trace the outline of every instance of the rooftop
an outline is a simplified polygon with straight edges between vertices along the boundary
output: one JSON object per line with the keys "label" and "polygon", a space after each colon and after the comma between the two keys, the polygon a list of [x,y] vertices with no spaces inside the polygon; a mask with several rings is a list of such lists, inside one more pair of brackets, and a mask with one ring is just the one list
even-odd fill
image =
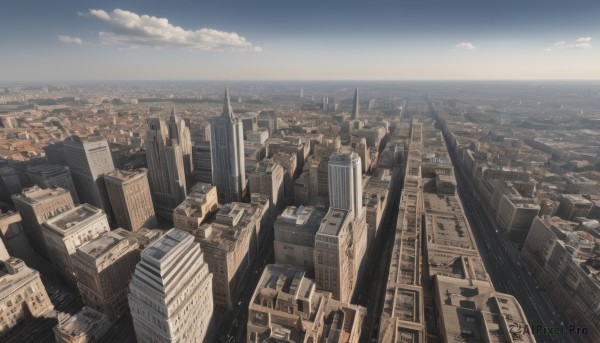
{"label": "rooftop", "polygon": [[23,189],[21,193],[13,195],[13,198],[18,199],[24,202],[31,204],[37,204],[52,200],[57,196],[62,195],[66,193],[70,194],[68,190],[58,187],[52,187],[44,189],[37,186],[32,187]]}
{"label": "rooftop", "polygon": [[128,170],[119,170],[117,169],[106,174],[104,178],[113,182],[121,183],[133,180],[143,176],[147,174],[147,169],[143,168],[138,169]]}
{"label": "rooftop", "polygon": [[86,306],[82,310],[71,316],[62,314],[59,315],[59,322],[55,329],[59,334],[75,338],[80,337],[87,337],[89,341],[97,341],[110,328],[111,324],[108,320],[105,315],[93,309]]}
{"label": "rooftop", "polygon": [[318,228],[325,214],[324,212],[311,206],[302,206],[296,207],[292,206],[288,206],[281,214],[277,219],[277,221],[284,222],[288,224],[305,227]]}
{"label": "rooftop", "polygon": [[319,234],[334,236],[338,236],[340,231],[342,230],[349,219],[350,211],[344,209],[330,208],[324,218],[318,231],[318,235]]}
{"label": "rooftop", "polygon": [[142,256],[151,258],[155,260],[160,261],[166,256],[172,253],[179,244],[183,242],[187,238],[192,236],[187,233],[177,229],[172,229],[163,236],[151,244],[142,252]]}
{"label": "rooftop", "polygon": [[100,209],[86,203],[85,203],[58,215],[50,219],[44,223],[44,226],[52,229],[62,234],[71,229],[85,223],[90,219],[105,216],[104,212]]}

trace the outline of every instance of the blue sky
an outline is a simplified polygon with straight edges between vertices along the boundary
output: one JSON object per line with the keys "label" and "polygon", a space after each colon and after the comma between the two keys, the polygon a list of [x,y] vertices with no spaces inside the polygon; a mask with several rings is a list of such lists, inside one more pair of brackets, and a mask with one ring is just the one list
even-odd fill
{"label": "blue sky", "polygon": [[254,1],[35,1],[4,1],[0,8],[0,80],[156,80],[295,79],[326,80],[505,79],[600,79],[600,13],[600,1],[557,0],[455,1],[290,1],[286,0]]}

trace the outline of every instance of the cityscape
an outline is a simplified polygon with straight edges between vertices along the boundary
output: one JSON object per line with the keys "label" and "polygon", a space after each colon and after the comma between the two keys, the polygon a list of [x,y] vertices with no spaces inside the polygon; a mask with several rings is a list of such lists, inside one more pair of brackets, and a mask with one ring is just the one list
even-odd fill
{"label": "cityscape", "polygon": [[[177,9],[161,2],[104,4],[104,9],[65,2],[49,4],[28,0],[0,10],[0,28],[11,28],[15,36],[1,33],[0,80],[0,342],[125,343],[249,343],[600,342],[600,71],[593,38],[600,29],[600,5],[584,2],[580,8],[554,3],[543,8],[509,1],[504,6],[457,1],[456,6],[437,0],[427,4],[326,3],[286,4],[239,4],[234,11],[225,4],[179,4]],[[495,17],[509,19],[523,41],[540,41],[533,49],[515,43],[513,52],[498,54],[516,33]],[[437,22],[408,38],[402,34],[425,19]],[[35,3],[41,21],[27,25],[24,13]],[[560,27],[569,38],[558,36],[554,19],[564,14]],[[386,45],[392,37],[409,52]],[[318,28],[306,25],[334,15]]]}

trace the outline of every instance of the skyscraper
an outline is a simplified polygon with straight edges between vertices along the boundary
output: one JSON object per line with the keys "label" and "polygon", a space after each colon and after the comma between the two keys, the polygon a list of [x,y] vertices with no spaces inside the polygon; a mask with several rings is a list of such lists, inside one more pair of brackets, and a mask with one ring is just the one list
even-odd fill
{"label": "skyscraper", "polygon": [[102,208],[109,218],[111,218],[111,209],[110,204],[103,181],[103,175],[115,169],[114,166],[108,143],[105,139],[98,137],[79,137],[75,135],[63,142],[63,146],[74,184],[81,203],[88,203],[98,208]]}
{"label": "skyscraper", "polygon": [[212,284],[212,276],[203,258],[203,254],[198,243],[194,242],[194,237],[181,230],[173,229],[146,248],[141,255],[141,260],[136,267],[129,289],[129,305],[138,342],[166,342],[191,343],[202,342],[205,337],[209,327],[213,311]]}
{"label": "skyscraper", "polygon": [[147,177],[147,170],[143,168],[127,171],[120,170],[116,170],[109,173],[105,176],[105,183],[114,213],[115,219],[118,226],[130,231],[136,231],[143,227],[154,227],[156,224],[156,220]]}
{"label": "skyscraper", "polygon": [[358,89],[356,88],[355,90],[353,102],[353,107],[351,117],[352,120],[358,120],[359,114],[359,108],[360,110],[358,95]]}
{"label": "skyscraper", "polygon": [[355,152],[350,153],[335,153],[331,155],[328,164],[328,178],[330,207],[341,209],[353,210],[355,218],[360,218],[362,214],[362,180],[361,159]]}
{"label": "skyscraper", "polygon": [[[183,201],[186,195],[186,177],[184,157],[184,144],[181,144],[178,138],[180,136],[175,124],[177,120],[170,120],[169,126],[162,120],[158,118],[150,118],[148,124],[148,129],[146,134],[145,147],[148,167],[150,186],[156,212],[159,216],[167,219],[171,219],[173,210]],[[181,121],[180,125],[185,125]]]}
{"label": "skyscraper", "polygon": [[174,106],[167,122],[170,139],[176,139],[181,147],[183,156],[184,168],[187,183],[186,186],[190,186],[190,182],[192,181],[194,169],[193,159],[192,144],[190,129],[186,124],[184,120],[175,115]]}
{"label": "skyscraper", "polygon": [[245,173],[244,152],[243,129],[242,122],[235,117],[231,106],[227,88],[225,90],[223,109],[221,116],[212,118],[211,123],[211,148],[213,179],[213,183],[217,188],[219,203],[227,203],[237,201],[241,201],[243,197],[243,192],[246,184]]}
{"label": "skyscraper", "polygon": [[70,172],[68,167],[55,164],[41,164],[28,168],[26,173],[30,181],[43,188],[48,188],[53,186],[57,186],[69,190],[74,203],[79,203],[79,198],[75,189]]}

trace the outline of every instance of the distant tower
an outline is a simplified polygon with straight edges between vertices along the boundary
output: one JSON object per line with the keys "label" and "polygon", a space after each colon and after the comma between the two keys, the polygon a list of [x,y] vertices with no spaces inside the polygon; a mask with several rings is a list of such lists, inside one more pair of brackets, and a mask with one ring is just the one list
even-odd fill
{"label": "distant tower", "polygon": [[79,137],[75,135],[63,142],[64,150],[70,170],[73,182],[78,195],[80,203],[88,203],[98,208],[102,208],[109,218],[112,218],[112,213],[108,197],[103,180],[103,176],[107,173],[115,169],[109,146],[107,140],[99,137]]}
{"label": "distant tower", "polygon": [[238,202],[242,200],[244,188],[246,184],[245,173],[243,132],[242,121],[235,117],[231,107],[227,87],[225,92],[222,116],[211,118],[211,139],[212,175],[213,183],[217,188],[218,199],[220,203]]}
{"label": "distant tower", "polygon": [[355,218],[360,218],[362,213],[362,198],[363,194],[362,185],[362,179],[361,160],[357,153],[335,153],[331,155],[328,164],[328,177],[329,191],[330,207],[349,210],[353,211]]}
{"label": "distant tower", "polygon": [[303,88],[300,88],[300,98],[304,98],[304,95]]}
{"label": "distant tower", "polygon": [[158,215],[169,220],[172,218],[172,212],[184,199],[186,195],[186,178],[183,148],[178,139],[180,130],[176,130],[176,126],[171,121],[168,126],[163,120],[156,118],[151,118],[148,122],[148,129],[146,134],[145,147],[147,160],[150,185],[155,208]]}
{"label": "distant tower", "polygon": [[358,89],[356,88],[355,90],[353,103],[353,107],[351,117],[352,120],[357,120],[359,116],[359,108],[360,110],[358,95]]}
{"label": "distant tower", "polygon": [[[167,123],[169,131],[169,135],[170,139],[176,139],[181,147],[183,155],[185,174],[187,183],[191,183],[194,170],[194,166],[192,158],[192,145],[190,129],[186,124],[184,120],[175,115],[175,108],[173,107]],[[191,184],[187,184],[188,188]]]}
{"label": "distant tower", "polygon": [[129,289],[129,305],[135,331],[138,342],[169,342],[188,343],[203,342],[210,325],[213,312],[212,275],[209,271],[199,244],[195,242],[194,236],[180,230],[172,229],[141,252],[141,260],[137,265]]}

